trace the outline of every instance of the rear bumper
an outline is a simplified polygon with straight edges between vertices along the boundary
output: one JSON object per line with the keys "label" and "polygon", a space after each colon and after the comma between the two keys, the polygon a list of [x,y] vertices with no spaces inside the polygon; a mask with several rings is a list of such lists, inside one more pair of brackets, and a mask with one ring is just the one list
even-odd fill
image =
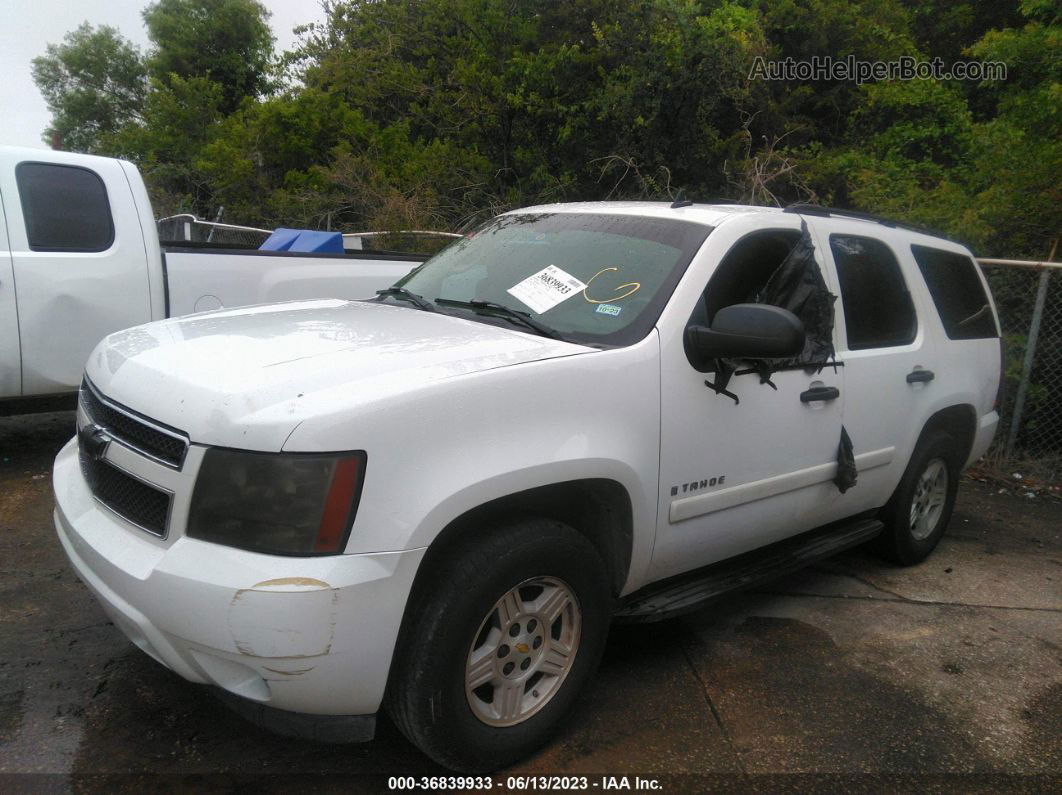
{"label": "rear bumper", "polygon": [[969,456],[964,464],[964,468],[973,464],[987,452],[993,440],[999,425],[999,414],[994,410],[988,414],[981,416]]}
{"label": "rear bumper", "polygon": [[60,541],[76,573],[94,594],[112,621],[142,650],[189,681],[212,684],[241,697],[283,710],[321,715],[372,715],[380,706],[405,605],[423,550],[310,558],[287,558],[243,551],[179,536],[169,540],[156,539],[118,517],[95,502],[80,472],[74,440],[59,453],[54,468],[55,524]]}

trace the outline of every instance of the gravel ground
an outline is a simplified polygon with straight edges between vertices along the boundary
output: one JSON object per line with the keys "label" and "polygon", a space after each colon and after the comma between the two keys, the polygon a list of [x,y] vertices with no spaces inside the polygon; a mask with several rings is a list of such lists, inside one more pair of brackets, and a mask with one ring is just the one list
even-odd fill
{"label": "gravel ground", "polygon": [[[1023,498],[968,480],[963,483],[949,534],[929,561],[913,568],[895,568],[857,550],[751,593],[739,595],[690,616],[648,627],[614,628],[599,676],[565,727],[545,750],[496,779],[500,785],[508,775],[588,775],[590,789],[605,788],[604,775],[656,778],[665,792],[717,789],[795,790],[1062,791],[1062,502]],[[51,526],[50,462],[72,431],[71,412],[0,419],[0,789],[228,788],[234,782],[275,789],[291,785],[386,790],[386,775],[442,775],[381,717],[375,742],[355,746],[332,746],[275,737],[242,721],[205,689],[185,682],[131,646],[109,622],[67,565]]]}

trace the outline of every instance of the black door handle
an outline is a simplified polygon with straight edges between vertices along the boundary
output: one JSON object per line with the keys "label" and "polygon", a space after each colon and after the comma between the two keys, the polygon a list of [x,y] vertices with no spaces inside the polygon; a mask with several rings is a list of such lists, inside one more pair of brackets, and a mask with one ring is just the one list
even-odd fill
{"label": "black door handle", "polygon": [[814,387],[800,394],[800,399],[802,403],[822,401],[831,401],[838,398],[841,395],[839,389],[835,387],[820,386]]}
{"label": "black door handle", "polygon": [[923,369],[916,369],[907,375],[906,378],[907,383],[927,383],[935,379],[935,375],[932,371]]}

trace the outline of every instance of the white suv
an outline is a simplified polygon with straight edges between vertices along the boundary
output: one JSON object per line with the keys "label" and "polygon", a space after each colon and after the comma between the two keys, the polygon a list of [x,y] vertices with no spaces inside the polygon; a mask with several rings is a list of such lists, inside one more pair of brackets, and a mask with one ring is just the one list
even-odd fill
{"label": "white suv", "polygon": [[225,690],[269,726],[325,738],[368,739],[382,704],[409,738],[439,762],[459,770],[486,770],[511,762],[545,741],[597,667],[611,620],[659,620],[864,541],[900,563],[918,563],[946,530],[962,468],[985,452],[996,428],[1001,353],[996,316],[984,279],[965,247],[877,219],[807,205],[782,210],[679,202],[547,205],[506,214],[448,248],[373,300],[298,302],[195,315],[136,327],[105,338],[88,360],[78,415],[78,436],[58,454],[54,475],[57,531],[74,568],[133,643],[181,676]]}

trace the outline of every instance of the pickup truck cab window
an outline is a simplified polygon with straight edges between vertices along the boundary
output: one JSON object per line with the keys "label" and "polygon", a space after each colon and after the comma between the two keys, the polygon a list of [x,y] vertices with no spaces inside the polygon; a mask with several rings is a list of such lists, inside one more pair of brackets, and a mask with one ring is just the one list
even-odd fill
{"label": "pickup truck cab window", "polygon": [[915,309],[898,263],[890,248],[880,240],[868,237],[839,234],[832,234],[829,239],[838,276],[846,326],[848,349],[855,350],[900,346],[909,344],[914,340],[917,328]]}
{"label": "pickup truck cab window", "polygon": [[87,168],[47,163],[23,162],[16,167],[16,177],[25,223],[29,247],[33,251],[100,252],[109,249],[114,240],[114,226],[106,189],[103,182],[97,174]]}
{"label": "pickup truck cab window", "polygon": [[[562,213],[509,214],[495,219],[475,233],[449,246],[397,284],[431,301],[489,301],[527,314],[559,333],[566,340],[601,346],[626,346],[643,338],[651,329],[689,262],[710,232],[710,226],[679,220],[592,213]],[[538,312],[509,291],[551,265],[586,286],[555,305]],[[439,305],[438,310],[465,314],[472,319],[507,325],[505,317]]]}

